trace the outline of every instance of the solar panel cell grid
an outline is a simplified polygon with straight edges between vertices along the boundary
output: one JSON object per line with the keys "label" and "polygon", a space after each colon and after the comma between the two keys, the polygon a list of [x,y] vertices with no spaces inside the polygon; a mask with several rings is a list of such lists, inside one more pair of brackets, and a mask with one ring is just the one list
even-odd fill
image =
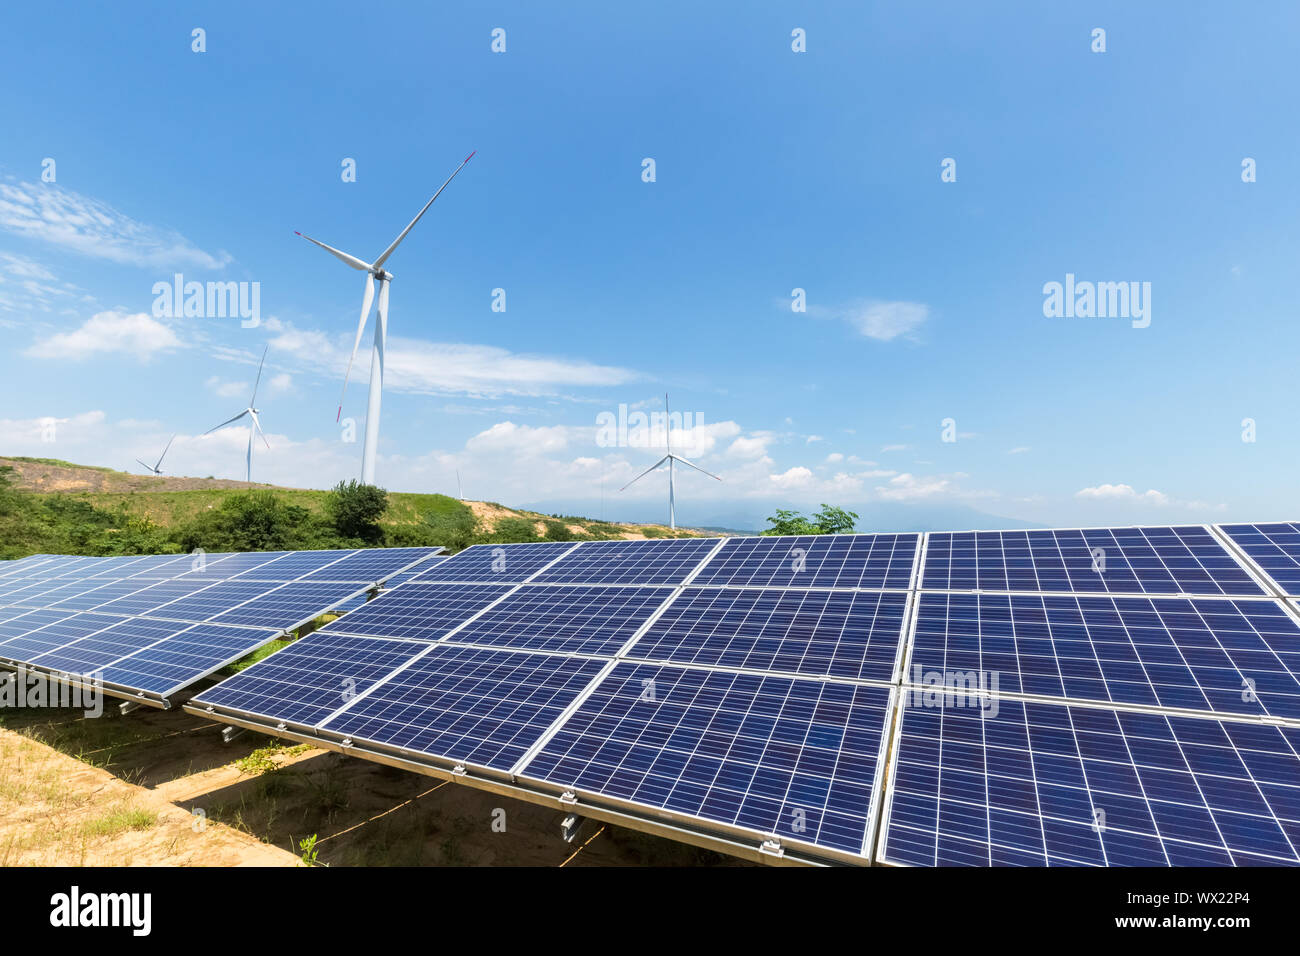
{"label": "solar panel cell grid", "polygon": [[1300,720],[1300,624],[1276,602],[1216,599],[1129,598],[1014,595],[922,594],[919,599],[916,628],[907,680],[918,683],[925,675],[979,674],[998,692],[1152,707],[1200,710],[1223,714],[1264,715]]}
{"label": "solar panel cell grid", "polygon": [[626,656],[633,658],[865,680],[892,681],[900,650],[907,595],[893,592],[852,592],[688,587],[635,643]]}
{"label": "solar panel cell grid", "polygon": [[163,605],[149,612],[149,617],[198,623],[207,621],[237,605],[250,601],[270,592],[281,585],[271,582],[243,581],[235,582],[218,582],[191,595]]}
{"label": "solar panel cell grid", "polygon": [[1300,730],[1080,707],[1001,700],[995,713],[982,713],[978,707],[907,707],[903,713],[882,848],[883,861],[915,865],[1241,865],[1300,862]]}
{"label": "solar panel cell grid", "polygon": [[1300,595],[1300,523],[1292,522],[1261,524],[1233,524],[1219,526],[1273,581],[1283,593],[1289,596]]}
{"label": "solar panel cell grid", "polygon": [[507,652],[440,645],[325,723],[323,728],[352,738],[508,772],[605,665],[601,661],[563,656]]}
{"label": "solar panel cell grid", "polygon": [[91,614],[80,614],[52,622],[17,637],[12,637],[0,642],[0,656],[13,660],[30,661],[36,656],[56,649],[123,620],[121,617]]}
{"label": "solar panel cell grid", "polygon": [[554,583],[628,585],[664,585],[681,583],[718,544],[716,539],[690,538],[686,539],[667,539],[585,542],[532,579],[534,583]]}
{"label": "solar panel cell grid", "polygon": [[81,638],[33,659],[33,664],[47,669],[77,674],[90,674],[132,653],[185,629],[187,625],[171,622],[151,622],[138,619],[129,619],[110,626],[90,636]]}
{"label": "solar panel cell grid", "polygon": [[304,576],[305,581],[355,581],[361,583],[371,583],[385,580],[400,571],[431,556],[438,549],[421,547],[362,550]]}
{"label": "solar panel cell grid", "polygon": [[215,623],[282,628],[290,628],[310,620],[356,593],[359,585],[351,582],[336,582],[299,581],[286,584],[224,612],[213,615],[210,619]]}
{"label": "solar panel cell grid", "polygon": [[669,588],[603,587],[524,585],[449,638],[452,643],[492,645],[520,649],[603,655],[614,655],[668,598],[674,591]]}
{"label": "solar panel cell grid", "polygon": [[542,568],[574,547],[571,542],[504,545],[475,545],[420,573],[415,580],[431,582],[470,582],[512,584],[522,583]]}
{"label": "solar panel cell grid", "polygon": [[845,588],[908,589],[920,536],[915,534],[883,535],[785,536],[730,538],[691,583],[697,585],[758,586],[788,588]]}
{"label": "solar panel cell grid", "polygon": [[949,533],[933,533],[928,537],[922,587],[928,589],[1126,593],[1135,594],[1264,595],[1264,591],[1210,532],[1199,526]]}
{"label": "solar panel cell grid", "polygon": [[104,680],[164,696],[169,695],[232,661],[251,653],[274,638],[279,632],[274,630],[242,628],[208,624],[201,624],[177,631],[174,636],[135,652],[103,668],[101,673]]}
{"label": "solar panel cell grid", "polygon": [[427,646],[411,642],[315,632],[196,696],[196,703],[240,710],[308,727],[315,725],[381,679],[425,650]]}
{"label": "solar panel cell grid", "polygon": [[863,853],[890,695],[888,688],[624,663],[618,665],[520,772],[523,776],[760,833],[774,834],[851,855]]}
{"label": "solar panel cell grid", "polygon": [[368,636],[379,636],[432,642],[440,639],[449,631],[511,590],[509,585],[457,584],[432,584],[421,581],[413,581],[327,625],[322,630]]}

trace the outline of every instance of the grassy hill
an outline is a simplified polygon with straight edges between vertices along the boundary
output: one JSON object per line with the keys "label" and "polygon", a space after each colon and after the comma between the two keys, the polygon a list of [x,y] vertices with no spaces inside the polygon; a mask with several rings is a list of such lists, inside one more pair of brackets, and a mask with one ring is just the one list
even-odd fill
{"label": "grassy hill", "polygon": [[[0,500],[0,557],[15,557],[44,550],[72,553],[133,553],[147,546],[160,550],[185,550],[183,539],[234,506],[243,506],[254,492],[273,497],[276,505],[303,525],[324,526],[329,520],[331,492],[209,478],[139,475],[45,458],[0,457],[0,475],[6,475],[5,499]],[[476,541],[619,539],[709,535],[704,531],[598,521],[577,516],[556,516],[509,508],[493,502],[464,501],[440,494],[389,493],[387,508],[378,521],[384,540],[355,542],[312,539],[319,547],[335,547],[350,544],[424,544],[431,534],[459,538],[459,546]]]}

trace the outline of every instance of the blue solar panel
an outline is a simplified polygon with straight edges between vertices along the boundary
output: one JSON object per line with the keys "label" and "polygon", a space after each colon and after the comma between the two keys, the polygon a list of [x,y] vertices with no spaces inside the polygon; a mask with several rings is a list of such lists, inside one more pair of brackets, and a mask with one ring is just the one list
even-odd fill
{"label": "blue solar panel", "polygon": [[1106,709],[1000,700],[995,714],[973,706],[909,706],[904,709],[879,857],[886,862],[915,865],[1093,865],[1186,866],[1300,863],[1300,730],[1214,720],[1111,711]]}
{"label": "blue solar panel", "polygon": [[701,538],[583,542],[573,551],[534,577],[533,583],[569,583],[578,584],[641,585],[680,584],[718,544],[717,539]]}
{"label": "blue solar panel", "polygon": [[193,595],[212,585],[211,581],[190,579],[152,583],[133,582],[133,589],[119,596],[107,593],[98,595],[103,599],[93,606],[104,612],[131,615],[141,615],[146,614],[174,601]]}
{"label": "blue solar panel", "polygon": [[1281,592],[1289,596],[1300,596],[1300,523],[1292,522],[1261,524],[1238,524],[1220,525],[1221,530],[1228,534],[1237,546],[1272,579]]}
{"label": "blue solar panel", "polygon": [[316,632],[197,695],[196,705],[223,707],[308,727],[313,726],[399,667],[427,649],[428,644]]}
{"label": "blue solar panel", "polygon": [[97,604],[112,598],[96,599],[96,594],[99,589],[110,586],[113,582],[103,579],[84,579],[79,581],[63,582],[48,582],[50,587],[32,589],[13,599],[11,603],[16,606],[35,608],[59,607],[65,602],[84,596],[84,600]]}
{"label": "blue solar panel", "polygon": [[72,616],[73,612],[54,610],[30,610],[16,609],[24,612],[6,619],[0,625],[0,647],[8,640],[20,637],[34,630],[52,623],[64,620]]}
{"label": "blue solar panel", "polygon": [[856,856],[864,853],[891,690],[882,687],[620,663],[519,774],[584,793],[616,798],[696,818],[802,842]]}
{"label": "blue solar panel", "polygon": [[866,535],[775,536],[731,538],[693,580],[691,584],[795,588],[836,588],[909,589],[919,538],[917,534]]}
{"label": "blue solar panel", "polygon": [[413,751],[437,758],[508,772],[605,665],[599,660],[550,655],[497,651],[440,645],[321,725],[324,729],[362,741]]}
{"label": "blue solar panel", "polygon": [[364,584],[383,581],[400,571],[433,555],[440,549],[424,547],[373,549],[360,551],[304,576],[305,581],[353,581]]}
{"label": "blue solar panel", "polygon": [[56,671],[78,674],[90,674],[138,650],[174,635],[190,626],[181,623],[138,619],[127,619],[103,629],[90,636],[81,638],[31,660],[33,665]]}
{"label": "blue solar panel", "polygon": [[700,665],[892,682],[898,663],[907,598],[905,593],[687,587],[628,652],[629,657]]}
{"label": "blue solar panel", "polygon": [[[182,581],[210,581],[227,580],[242,575],[251,579],[285,581],[299,576],[280,563],[296,552],[275,551],[271,552],[225,553],[201,554],[189,556],[189,563],[179,568],[175,576]],[[338,552],[334,558],[350,552]],[[261,576],[253,572],[265,572]],[[312,555],[317,552],[304,552]]]}
{"label": "blue solar panel", "polygon": [[429,641],[439,640],[450,630],[509,591],[509,585],[431,584],[421,581],[413,581],[370,602],[364,606],[325,626],[324,631]]}
{"label": "blue solar panel", "polygon": [[256,599],[281,585],[272,582],[244,581],[215,583],[203,590],[163,605],[149,612],[148,617],[197,623],[208,621],[235,606]]}
{"label": "blue solar panel", "polygon": [[[357,592],[358,584],[351,582],[296,581],[284,585],[250,601],[213,616],[211,620],[215,623],[289,629],[311,620]],[[159,614],[167,613],[165,607]]]}
{"label": "blue solar panel", "polygon": [[1300,719],[1300,624],[1275,602],[1220,599],[1132,598],[929,593],[920,595],[910,671],[904,677],[916,684],[920,675],[981,674],[1001,692],[1247,715],[1264,715]]}
{"label": "blue solar panel", "polygon": [[1260,595],[1266,593],[1207,529],[1197,526],[947,533],[933,533],[928,536],[922,587],[926,589],[1127,593],[1134,594]]}
{"label": "blue solar panel", "polygon": [[574,547],[572,542],[501,545],[475,545],[420,573],[415,580],[437,582],[521,583]]}
{"label": "blue solar panel", "polygon": [[206,624],[200,624],[176,632],[173,636],[131,654],[103,668],[100,674],[105,681],[167,697],[225,665],[248,655],[276,637],[279,631]]}
{"label": "blue solar panel", "polygon": [[612,656],[630,639],[635,632],[673,593],[673,588],[605,587],[524,585],[449,638],[454,643],[498,646],[510,648]]}
{"label": "blue solar panel", "polygon": [[19,636],[0,641],[0,657],[18,661],[30,661],[33,657],[58,648],[123,620],[121,617],[92,614],[80,614],[50,623]]}

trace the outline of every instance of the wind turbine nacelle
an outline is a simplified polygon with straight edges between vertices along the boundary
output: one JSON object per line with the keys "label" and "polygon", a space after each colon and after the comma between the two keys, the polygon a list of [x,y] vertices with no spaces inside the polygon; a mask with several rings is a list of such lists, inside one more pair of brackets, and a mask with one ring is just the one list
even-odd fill
{"label": "wind turbine nacelle", "polygon": [[393,274],[381,268],[372,272],[372,275],[377,279],[381,281],[386,281],[390,280],[394,277]]}

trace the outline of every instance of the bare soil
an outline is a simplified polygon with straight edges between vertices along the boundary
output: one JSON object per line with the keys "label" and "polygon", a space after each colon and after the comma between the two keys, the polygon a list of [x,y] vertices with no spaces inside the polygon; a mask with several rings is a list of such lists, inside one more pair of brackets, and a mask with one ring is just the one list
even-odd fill
{"label": "bare soil", "polygon": [[[300,865],[302,841],[315,835],[318,865],[494,865],[498,866],[745,865],[742,861],[590,820],[573,845],[561,840],[559,826],[565,813],[374,763],[250,733],[223,744],[218,725],[179,711],[140,710],[123,717],[112,707],[99,719],[87,719],[75,710],[0,710],[0,865]],[[492,826],[504,810],[505,831]]]}

